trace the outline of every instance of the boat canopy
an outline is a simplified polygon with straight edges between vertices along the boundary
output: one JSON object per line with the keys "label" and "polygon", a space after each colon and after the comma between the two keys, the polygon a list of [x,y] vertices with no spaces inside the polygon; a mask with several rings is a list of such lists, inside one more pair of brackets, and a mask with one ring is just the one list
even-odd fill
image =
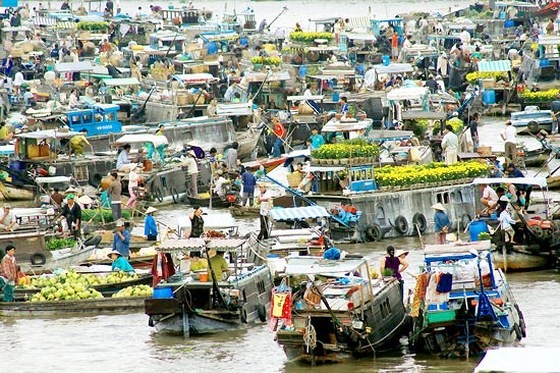
{"label": "boat canopy", "polygon": [[394,89],[387,93],[387,99],[391,101],[396,101],[411,100],[422,99],[428,96],[429,92],[429,89],[425,87],[404,87],[400,88]]}
{"label": "boat canopy", "polygon": [[49,177],[36,177],[34,181],[38,184],[50,184],[65,183],[69,183],[72,181],[72,177],[68,176],[53,176]]}
{"label": "boat canopy", "polygon": [[538,44],[541,45],[560,45],[560,36],[550,35],[539,35],[538,38]]}
{"label": "boat canopy", "polygon": [[495,61],[479,61],[478,64],[478,71],[481,72],[507,72],[511,71],[511,61],[509,60],[497,60]]}
{"label": "boat canopy", "polygon": [[493,184],[504,184],[508,183],[517,184],[524,184],[535,185],[543,188],[547,187],[547,182],[545,177],[526,177],[522,178],[475,178],[471,184],[477,185],[488,184],[488,185]]}
{"label": "boat canopy", "polygon": [[521,8],[534,9],[538,9],[539,7],[538,5],[530,2],[520,1],[505,1],[501,2],[496,2],[495,4],[495,8],[499,8],[506,9],[510,7]]}
{"label": "boat canopy", "polygon": [[125,86],[140,85],[140,83],[137,78],[113,78],[109,79],[102,79],[102,83],[107,86],[110,87],[121,86]]}
{"label": "boat canopy", "polygon": [[318,218],[326,217],[330,216],[329,212],[324,207],[320,206],[307,206],[303,207],[283,208],[275,208],[271,210],[270,215],[273,220],[278,221],[295,221]]}
{"label": "boat canopy", "polygon": [[373,65],[373,68],[376,70],[377,74],[395,74],[410,73],[414,71],[412,64],[406,63],[392,63],[388,65],[387,66],[382,64]]}
{"label": "boat canopy", "polygon": [[292,101],[292,102],[297,101],[301,101],[312,100],[317,101],[321,101],[326,97],[323,95],[315,95],[309,96],[297,95],[295,96],[288,96],[287,99],[288,101]]}
{"label": "boat canopy", "polygon": [[184,84],[202,84],[211,82],[217,80],[212,74],[206,73],[194,73],[192,74],[178,74],[172,76],[172,80],[176,80]]}
{"label": "boat canopy", "polygon": [[353,273],[367,262],[363,259],[348,259],[337,261],[330,260],[314,257],[286,257],[287,262],[285,272],[288,275],[319,275],[342,276],[349,273]]}
{"label": "boat canopy", "polygon": [[244,103],[230,103],[218,104],[217,107],[216,114],[222,116],[238,116],[253,115],[253,106],[252,102],[246,102]]}
{"label": "boat canopy", "polygon": [[267,81],[271,82],[272,81],[284,81],[290,79],[290,75],[288,71],[282,71],[278,72],[264,73],[259,72],[249,73],[244,76],[242,83],[251,83]]}
{"label": "boat canopy", "polygon": [[432,256],[442,254],[447,255],[452,253],[456,254],[461,253],[469,253],[470,250],[482,251],[491,249],[491,243],[487,240],[482,241],[464,242],[458,242],[447,244],[439,245],[441,244],[426,244],[424,248],[424,256]]}
{"label": "boat canopy", "polygon": [[560,372],[560,348],[556,347],[502,347],[498,349],[491,349],[486,352],[484,357],[474,370],[474,373],[507,372]]}
{"label": "boat canopy", "polygon": [[348,32],[343,34],[344,35],[350,40],[366,41],[370,41],[375,42],[377,39],[373,34]]}
{"label": "boat canopy", "polygon": [[166,137],[157,135],[147,134],[132,134],[128,135],[125,135],[121,137],[114,142],[117,144],[144,143],[149,142],[147,143],[151,143],[156,147],[163,145],[168,145],[168,141]]}
{"label": "boat canopy", "polygon": [[343,132],[362,131],[372,126],[373,120],[369,118],[362,120],[353,119],[353,120],[348,119],[348,121],[340,120],[333,118],[323,126],[322,131],[323,133],[328,132]]}
{"label": "boat canopy", "polygon": [[189,250],[194,251],[199,251],[205,248],[209,250],[211,249],[223,252],[236,251],[245,243],[245,239],[214,239],[209,241],[199,238],[191,238],[189,239],[167,240],[157,247],[157,251],[164,252],[172,252]]}
{"label": "boat canopy", "polygon": [[94,67],[89,61],[81,61],[79,62],[67,62],[57,63],[55,66],[55,71],[59,73],[74,72],[82,72],[93,71]]}
{"label": "boat canopy", "polygon": [[79,132],[69,131],[45,130],[40,131],[28,132],[15,135],[15,137],[29,139],[54,139],[69,138],[80,134]]}
{"label": "boat canopy", "polygon": [[394,141],[398,141],[407,140],[414,136],[413,131],[388,130],[382,129],[380,130],[370,130],[368,133],[367,139],[376,142]]}

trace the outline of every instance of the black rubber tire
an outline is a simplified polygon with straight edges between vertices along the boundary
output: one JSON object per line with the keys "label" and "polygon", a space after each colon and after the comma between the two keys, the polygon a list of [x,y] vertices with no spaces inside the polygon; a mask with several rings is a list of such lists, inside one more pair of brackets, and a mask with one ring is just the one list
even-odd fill
{"label": "black rubber tire", "polygon": [[246,306],[244,305],[240,310],[240,316],[241,320],[243,323],[247,323],[248,321],[248,316]]}
{"label": "black rubber tire", "polygon": [[396,231],[401,234],[405,234],[408,232],[409,226],[409,225],[405,217],[401,215],[399,215],[395,220],[394,226]]}
{"label": "black rubber tire", "polygon": [[472,220],[469,214],[464,214],[461,216],[460,225],[460,231],[464,231],[470,223]]}
{"label": "black rubber tire", "polygon": [[267,321],[267,317],[265,305],[259,304],[256,306],[256,310],[258,314],[259,319],[261,322],[265,322]]}
{"label": "black rubber tire", "polygon": [[46,257],[44,254],[40,253],[35,253],[30,256],[30,261],[31,265],[44,265],[46,262]]}
{"label": "black rubber tire", "polygon": [[518,313],[520,322],[519,321],[521,332],[522,337],[524,338],[527,336],[526,331],[526,325],[523,313],[521,311],[519,308],[518,304],[513,305],[516,309]]}
{"label": "black rubber tire", "polygon": [[539,226],[534,226],[530,228],[531,231],[537,238],[542,239],[546,236],[545,235],[543,229]]}
{"label": "black rubber tire", "polygon": [[180,198],[179,194],[176,189],[175,187],[172,187],[170,191],[171,193],[172,198],[174,203],[176,204],[180,203]]}
{"label": "black rubber tire", "polygon": [[539,126],[538,122],[534,121],[530,121],[527,125],[527,129],[528,129],[530,133],[538,133],[539,131]]}
{"label": "black rubber tire", "polygon": [[427,229],[427,220],[425,216],[421,213],[415,213],[412,219],[412,222],[415,227],[418,226],[419,232],[424,233]]}
{"label": "black rubber tire", "polygon": [[156,198],[158,202],[163,202],[163,195],[160,187],[158,186],[153,185],[152,188],[152,194],[155,200]]}
{"label": "black rubber tire", "polygon": [[383,232],[378,224],[373,224],[365,229],[366,236],[370,242],[375,242],[383,238]]}

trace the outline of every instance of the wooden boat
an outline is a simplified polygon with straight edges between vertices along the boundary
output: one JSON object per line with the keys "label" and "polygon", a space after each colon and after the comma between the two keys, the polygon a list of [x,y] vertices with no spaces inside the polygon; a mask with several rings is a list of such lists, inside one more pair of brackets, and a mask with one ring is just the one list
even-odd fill
{"label": "wooden boat", "polygon": [[503,252],[499,250],[494,251],[493,258],[493,262],[496,268],[498,268],[506,272],[517,272],[537,270],[543,269],[549,267],[551,260],[547,256],[535,255],[535,253],[525,249],[524,247],[514,246],[512,251],[508,252]]}
{"label": "wooden boat", "polygon": [[[403,303],[398,281],[394,278],[370,280],[369,268],[365,259],[349,259],[334,261],[313,257],[289,257],[287,263],[284,293],[290,295],[284,298],[282,309],[288,306],[292,319],[278,315],[274,307],[272,316],[278,318],[272,321],[276,331],[275,339],[283,349],[289,361],[316,363],[339,362],[347,357],[371,354],[398,348],[398,340],[407,330],[408,320]],[[273,302],[277,304],[276,294],[282,290],[282,285],[276,289]]]}
{"label": "wooden boat", "polygon": [[[242,246],[245,241],[237,239],[223,239],[211,240],[207,243],[200,239],[167,241],[160,246],[160,256],[164,257],[172,263],[170,252],[186,252],[201,251],[203,248],[229,252],[230,264],[233,264],[232,273],[227,280],[216,279],[210,270],[207,282],[202,278],[195,279],[194,274],[171,276],[154,288],[154,298],[145,300],[145,312],[149,317],[149,325],[154,327],[157,331],[189,336],[241,329],[257,323],[266,321],[267,309],[270,303],[270,294],[272,287],[271,271],[265,266],[248,265],[242,262],[243,254]],[[157,295],[161,292],[165,297]],[[166,269],[161,269],[164,274]]]}
{"label": "wooden boat", "polygon": [[534,17],[539,18],[556,19],[558,12],[560,8],[560,2],[555,1],[544,5],[537,10],[532,13]]}
{"label": "wooden boat", "polygon": [[15,186],[7,183],[0,182],[0,200],[13,201],[29,201],[34,199],[35,193],[33,189]]}
{"label": "wooden boat", "polygon": [[413,329],[410,338],[411,347],[418,351],[437,354],[443,357],[462,357],[477,356],[490,348],[514,343],[525,337],[525,323],[521,312],[503,272],[494,268],[489,240],[476,242],[444,245],[427,245],[424,250],[424,262],[426,271],[418,277],[412,307],[410,313],[413,319]]}
{"label": "wooden boat", "polygon": [[260,212],[260,207],[257,207],[243,206],[234,205],[229,207],[229,211],[233,217],[258,217]]}
{"label": "wooden boat", "polygon": [[15,318],[30,317],[92,315],[122,313],[133,313],[140,312],[144,306],[144,298],[139,297],[137,298],[107,298],[78,300],[58,301],[36,302],[0,302],[0,316],[5,317],[17,317]]}
{"label": "wooden boat", "polygon": [[204,207],[209,207],[211,202],[213,208],[225,208],[230,207],[232,203],[218,196],[213,196],[210,203],[210,197],[204,197],[199,194],[197,197],[187,196],[189,202],[192,206],[196,205]]}

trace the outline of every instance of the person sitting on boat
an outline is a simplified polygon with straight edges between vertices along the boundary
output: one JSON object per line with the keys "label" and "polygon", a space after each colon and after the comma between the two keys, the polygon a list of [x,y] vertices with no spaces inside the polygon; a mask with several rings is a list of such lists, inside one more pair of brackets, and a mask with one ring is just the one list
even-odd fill
{"label": "person sitting on boat", "polygon": [[510,201],[508,197],[504,195],[504,196],[500,197],[500,202],[499,200],[500,208],[500,212],[498,218],[500,230],[504,233],[504,240],[507,245],[513,243],[513,239],[515,234],[515,231],[512,226],[516,224],[516,222],[511,216],[508,210],[508,206]]}
{"label": "person sitting on boat", "polygon": [[220,197],[222,198],[224,197],[226,193],[228,188],[225,185],[230,183],[230,181],[224,177],[223,171],[219,169],[216,173],[218,177],[215,182],[214,192]]}
{"label": "person sitting on boat", "polygon": [[0,231],[10,231],[10,232],[17,228],[18,224],[9,204],[4,204],[4,206],[1,213],[0,214]]}
{"label": "person sitting on boat", "polygon": [[158,230],[157,226],[153,213],[159,210],[151,206],[146,210],[146,217],[144,221],[144,235],[148,241],[155,241],[157,240]]}
{"label": "person sitting on boat", "polygon": [[114,234],[113,247],[112,245],[113,251],[119,252],[123,257],[128,258],[130,254],[130,242],[131,236],[127,229],[126,231],[123,220],[118,220],[116,223],[116,229]]}
{"label": "person sitting on boat", "polygon": [[390,270],[394,278],[398,279],[400,286],[401,296],[403,295],[404,281],[403,281],[401,273],[405,271],[408,267],[408,262],[404,259],[399,256],[395,256],[395,248],[390,245],[386,248],[387,254],[381,261],[380,266],[380,271],[383,275],[386,269]]}
{"label": "person sitting on boat", "polygon": [[127,259],[123,257],[119,251],[113,250],[108,255],[108,256],[112,261],[112,265],[111,270],[114,271],[120,271],[132,273],[134,272],[134,269]]}
{"label": "person sitting on boat", "polygon": [[190,238],[199,238],[204,232],[204,219],[202,218],[203,210],[197,205],[193,205],[193,211],[189,214],[189,218],[191,222],[191,227]]}
{"label": "person sitting on boat", "polygon": [[222,281],[226,279],[229,275],[229,267],[227,262],[223,255],[225,254],[221,251],[217,251],[212,249],[208,253],[210,258],[209,262],[209,266],[214,274],[216,281]]}
{"label": "person sitting on boat", "polygon": [[129,153],[131,149],[131,147],[129,144],[125,144],[119,154],[117,158],[116,167],[119,170],[129,166],[131,162],[129,157]]}
{"label": "person sitting on boat", "polygon": [[74,201],[74,194],[70,193],[66,198],[67,203],[63,206],[62,211],[62,216],[66,219],[67,225],[69,232],[75,236],[75,237],[79,236],[80,229],[82,216],[81,209],[79,205]]}
{"label": "person sitting on boat", "polygon": [[492,187],[487,184],[481,184],[480,187],[482,190],[482,196],[480,201],[485,207],[482,213],[489,213],[496,209],[498,203],[499,197]]}
{"label": "person sitting on boat", "polygon": [[15,256],[16,247],[10,244],[5,247],[5,255],[0,263],[0,288],[3,292],[4,296],[3,297],[3,302],[14,302],[14,289],[16,285],[17,277],[17,266]]}
{"label": "person sitting on boat", "polygon": [[311,150],[315,150],[320,148],[321,146],[325,144],[325,140],[323,136],[319,134],[319,130],[317,127],[313,127],[311,131],[312,133],[309,139],[309,143]]}
{"label": "person sitting on boat", "polygon": [[435,210],[434,221],[435,225],[434,230],[436,234],[436,244],[446,244],[446,236],[450,225],[450,221],[446,213],[445,207],[439,202],[431,207]]}

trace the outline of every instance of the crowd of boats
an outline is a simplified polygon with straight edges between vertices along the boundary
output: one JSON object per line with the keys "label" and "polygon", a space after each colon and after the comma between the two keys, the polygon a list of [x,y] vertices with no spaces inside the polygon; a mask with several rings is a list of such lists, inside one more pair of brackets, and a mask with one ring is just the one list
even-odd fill
{"label": "crowd of boats", "polygon": [[[558,154],[553,134],[558,131],[559,92],[554,87],[559,59],[557,25],[541,27],[543,17],[554,18],[559,8],[516,2],[497,2],[491,6],[478,4],[448,15],[420,14],[383,19],[372,17],[311,20],[317,31],[288,30],[257,22],[251,10],[214,19],[211,12],[190,6],[176,10],[153,7],[148,14],[125,15],[108,8],[101,13],[84,9],[10,9],[0,31],[3,57],[0,195],[5,201],[30,200],[42,207],[13,210],[17,227],[0,232],[1,245],[14,245],[21,272],[48,279],[16,287],[14,303],[0,303],[0,316],[137,311],[143,309],[155,330],[188,336],[233,330],[267,322],[288,359],[315,363],[339,361],[349,355],[373,355],[398,348],[404,335],[410,348],[449,357],[475,356],[492,347],[513,344],[525,337],[525,320],[504,273],[554,267],[558,263],[559,209],[547,192],[559,178],[551,171],[548,177],[525,177],[526,166],[547,166]],[[225,208],[235,217],[256,217],[264,213],[248,190],[246,172],[272,190],[274,207],[265,220],[266,235],[239,235],[234,223],[206,224],[202,237],[190,237],[191,221],[179,222],[177,228],[161,225],[155,241],[134,232],[146,208],[176,203]],[[115,225],[107,196],[111,171],[124,192],[123,200],[138,198],[123,223],[132,233],[130,262],[142,276],[122,283],[66,288],[55,279],[76,272],[106,276],[109,253]],[[369,242],[403,236],[419,236],[425,259],[412,294],[404,294],[397,273],[386,273],[363,257],[341,254],[334,246],[341,242]],[[475,113],[509,113],[517,134],[537,137],[539,147],[533,150],[514,143],[514,154],[480,145]],[[81,231],[72,241],[52,191],[75,195],[82,210]],[[485,188],[506,190],[512,216],[512,239],[508,240],[496,198],[491,205]],[[428,246],[426,235],[440,230],[434,221],[434,205],[447,213],[448,243]],[[153,285],[153,297],[111,297],[127,287]],[[459,143],[451,154],[442,133],[455,132]],[[504,155],[515,173],[496,160]]]}

